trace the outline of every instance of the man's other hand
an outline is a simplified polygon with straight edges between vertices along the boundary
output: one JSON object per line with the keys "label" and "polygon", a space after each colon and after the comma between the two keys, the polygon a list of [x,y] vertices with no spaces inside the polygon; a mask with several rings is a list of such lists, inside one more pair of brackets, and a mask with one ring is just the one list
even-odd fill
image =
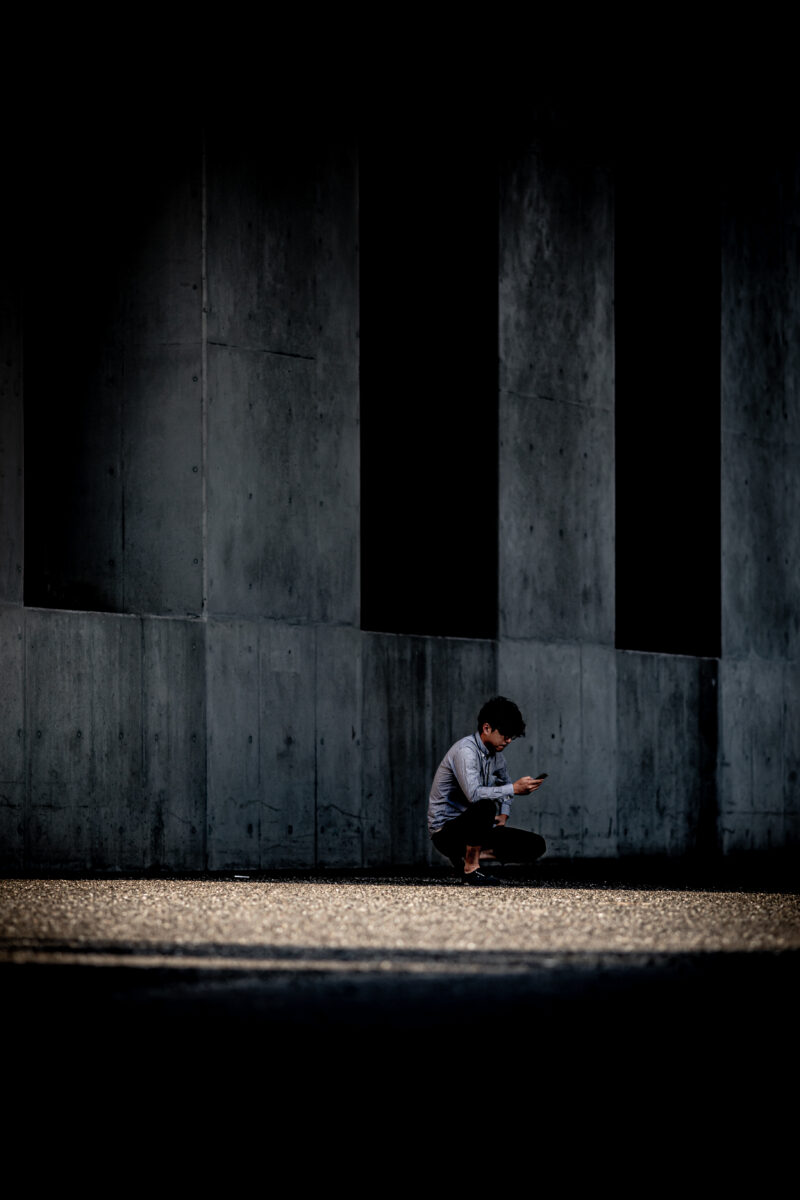
{"label": "man's other hand", "polygon": [[514,782],[513,786],[515,795],[521,795],[528,794],[538,789],[543,781],[541,778],[535,779],[529,776],[521,778]]}

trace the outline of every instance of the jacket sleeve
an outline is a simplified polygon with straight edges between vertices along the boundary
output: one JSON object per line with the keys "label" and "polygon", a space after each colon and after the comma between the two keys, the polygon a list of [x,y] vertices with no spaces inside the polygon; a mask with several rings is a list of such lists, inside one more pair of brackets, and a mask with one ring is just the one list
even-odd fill
{"label": "jacket sleeve", "polygon": [[510,812],[510,800],[513,796],[513,785],[508,778],[508,773],[503,763],[502,771],[508,781],[498,786],[486,786],[483,782],[480,756],[477,749],[468,745],[458,748],[453,755],[453,769],[461,789],[469,804],[487,798],[497,801],[502,811]]}
{"label": "jacket sleeve", "polygon": [[505,789],[507,789],[506,794],[503,799],[500,806],[500,813],[510,815],[514,796],[513,785],[511,781],[504,758],[499,768],[495,773],[495,777],[501,780]]}

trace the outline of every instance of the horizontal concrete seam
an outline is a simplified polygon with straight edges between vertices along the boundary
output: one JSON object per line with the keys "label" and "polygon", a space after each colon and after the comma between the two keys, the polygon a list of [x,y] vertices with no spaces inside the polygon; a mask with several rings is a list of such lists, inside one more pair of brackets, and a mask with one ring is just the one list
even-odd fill
{"label": "horizontal concrete seam", "polygon": [[246,352],[293,358],[314,362],[318,359],[316,355],[305,355],[289,352],[270,349],[261,347],[243,346],[230,343],[216,341],[209,339],[207,343],[208,345],[238,350]]}
{"label": "horizontal concrete seam", "polygon": [[349,622],[325,621],[297,617],[279,616],[266,616],[262,614],[253,614],[215,611],[206,615],[208,623],[238,623],[267,626],[284,626],[314,629],[344,629],[362,632],[357,625]]}
{"label": "horizontal concrete seam", "polygon": [[385,637],[406,640],[421,640],[434,642],[451,642],[488,645],[498,645],[498,638],[473,638],[448,635],[412,633],[399,633],[395,631],[369,630],[362,629],[358,631],[368,636]]}
{"label": "horizontal concrete seam", "polygon": [[688,662],[699,662],[718,663],[723,660],[717,656],[698,656],[676,653],[643,650],[615,647],[616,653],[626,655],[672,661],[677,660],[684,660]]}
{"label": "horizontal concrete seam", "polygon": [[561,398],[538,393],[527,393],[512,389],[501,387],[499,390],[501,394],[532,400],[541,400],[556,404],[564,404],[590,412],[602,412],[613,416],[614,410],[613,406],[609,407],[604,405]]}
{"label": "horizontal concrete seam", "polygon": [[47,608],[35,606],[21,606],[24,611],[34,613],[45,613],[79,617],[97,617],[109,619],[180,621],[201,624],[206,620],[202,614],[189,613],[185,614],[169,614],[142,612],[115,612],[100,610],[88,610]]}
{"label": "horizontal concrete seam", "polygon": [[743,655],[729,654],[723,654],[718,661],[724,664],[749,665],[758,665],[779,667],[783,666],[793,668],[800,665],[800,659],[787,657],[767,657],[752,653]]}
{"label": "horizontal concrete seam", "polygon": [[587,638],[579,639],[570,639],[529,636],[504,635],[497,639],[497,645],[509,644],[572,648],[592,647],[614,651],[618,650],[612,642],[599,641]]}

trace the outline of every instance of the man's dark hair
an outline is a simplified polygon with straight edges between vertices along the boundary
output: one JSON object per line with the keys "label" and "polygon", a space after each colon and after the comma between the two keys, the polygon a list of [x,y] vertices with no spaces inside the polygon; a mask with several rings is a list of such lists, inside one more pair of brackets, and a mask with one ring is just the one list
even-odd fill
{"label": "man's dark hair", "polygon": [[482,729],[484,723],[488,723],[492,729],[496,729],[508,737],[514,738],[523,736],[525,732],[525,722],[519,709],[514,702],[502,696],[497,696],[487,701],[483,706],[478,714],[477,725],[478,731]]}

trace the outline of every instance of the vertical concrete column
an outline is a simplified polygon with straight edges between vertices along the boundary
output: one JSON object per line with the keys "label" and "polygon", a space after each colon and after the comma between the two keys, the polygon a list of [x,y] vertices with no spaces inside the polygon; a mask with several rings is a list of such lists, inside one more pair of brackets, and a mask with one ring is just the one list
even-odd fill
{"label": "vertical concrete column", "polygon": [[301,131],[282,138],[212,127],[207,141],[209,430],[208,439],[209,614],[356,625],[358,621],[358,472],[356,318],[356,184],[354,151],[346,147],[335,149]]}
{"label": "vertical concrete column", "polygon": [[22,600],[23,594],[23,429],[21,375],[21,314],[17,270],[4,272],[0,287],[0,677],[4,681],[0,693],[0,862],[5,867],[20,867],[23,862],[22,836],[25,793],[24,732],[24,644]]}
{"label": "vertical concrete column", "polygon": [[720,740],[720,794],[722,846],[727,852],[797,846],[800,833],[800,807],[797,782],[800,766],[800,607],[797,600],[800,590],[800,349],[796,332],[800,315],[800,248],[797,217],[800,163],[786,155],[761,163],[751,155],[738,160],[727,187],[722,234],[722,638]]}
{"label": "vertical concrete column", "polygon": [[23,595],[23,431],[21,318],[19,288],[14,269],[0,281],[0,603],[22,604]]}
{"label": "vertical concrete column", "polygon": [[359,532],[357,322],[357,183],[355,150],[303,127],[277,134],[253,127],[218,125],[207,131],[208,588],[209,864],[262,866],[358,863],[362,858],[360,734],[361,716],[358,549]]}
{"label": "vertical concrete column", "polygon": [[[0,864],[7,869],[23,866],[23,833],[25,794],[24,693],[23,534],[23,494],[22,330],[19,263],[15,247],[8,244],[17,228],[15,205],[1,207],[5,237],[4,252],[5,269],[0,276],[0,681]],[[16,172],[9,161],[9,179]]]}
{"label": "vertical concrete column", "polygon": [[614,474],[613,187],[606,165],[544,133],[538,140],[518,148],[504,163],[500,185],[500,251],[499,688],[518,701],[530,724],[526,742],[513,748],[514,765],[521,771],[548,771],[551,777],[533,801],[516,805],[515,821],[528,812],[530,825],[541,830],[553,851],[562,854],[604,854],[615,850]]}

